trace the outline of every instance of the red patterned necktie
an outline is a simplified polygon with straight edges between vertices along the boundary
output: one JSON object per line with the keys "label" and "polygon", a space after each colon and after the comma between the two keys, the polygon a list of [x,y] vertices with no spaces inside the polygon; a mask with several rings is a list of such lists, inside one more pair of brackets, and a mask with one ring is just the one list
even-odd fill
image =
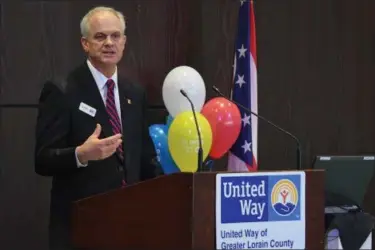
{"label": "red patterned necktie", "polygon": [[[121,133],[122,129],[121,128],[121,124],[119,116],[116,108],[114,94],[114,88],[115,84],[113,80],[109,79],[106,83],[107,89],[106,106],[106,110],[108,114],[109,118],[109,121],[112,127],[113,133],[116,134]],[[123,159],[123,148],[121,143],[117,150],[118,153],[122,161]]]}

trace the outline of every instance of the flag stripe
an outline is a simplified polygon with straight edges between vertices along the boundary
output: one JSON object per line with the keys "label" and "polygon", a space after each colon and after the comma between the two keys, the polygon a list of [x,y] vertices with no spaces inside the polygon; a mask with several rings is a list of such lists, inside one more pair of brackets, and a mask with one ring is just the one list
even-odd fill
{"label": "flag stripe", "polygon": [[[255,18],[253,6],[253,1],[241,1],[241,5],[239,9],[235,56],[234,61],[233,81],[232,96],[233,100],[240,103],[257,114],[258,106],[258,101],[257,94],[258,90],[257,83],[257,63],[255,27]],[[229,151],[228,170],[233,171],[257,171],[258,122],[256,117],[248,113],[244,110],[240,108],[242,120],[242,126],[240,134],[235,143]]]}
{"label": "flag stripe", "polygon": [[[257,68],[256,33],[255,17],[253,1],[252,0],[249,7],[250,9],[250,37],[251,59],[250,65],[251,75],[251,108],[253,112],[258,113],[258,89],[257,72]],[[251,121],[253,144],[253,165],[256,170],[258,167],[257,158],[258,160],[258,118],[252,114]]]}
{"label": "flag stripe", "polygon": [[256,43],[256,36],[255,17],[253,4],[253,1],[252,0],[250,6],[249,4],[250,12],[250,49],[255,65],[256,66],[257,66],[257,62]]}

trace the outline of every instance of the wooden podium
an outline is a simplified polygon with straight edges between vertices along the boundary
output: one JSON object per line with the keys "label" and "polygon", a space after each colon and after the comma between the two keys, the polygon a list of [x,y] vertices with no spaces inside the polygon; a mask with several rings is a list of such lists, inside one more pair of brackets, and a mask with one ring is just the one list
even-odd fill
{"label": "wooden podium", "polygon": [[[179,173],[160,177],[106,193],[87,198],[73,203],[73,241],[76,247],[87,249],[203,249],[216,249],[215,242],[215,202],[216,172],[203,172],[199,173]],[[306,248],[311,249],[324,249],[324,171],[316,170],[306,170]]]}

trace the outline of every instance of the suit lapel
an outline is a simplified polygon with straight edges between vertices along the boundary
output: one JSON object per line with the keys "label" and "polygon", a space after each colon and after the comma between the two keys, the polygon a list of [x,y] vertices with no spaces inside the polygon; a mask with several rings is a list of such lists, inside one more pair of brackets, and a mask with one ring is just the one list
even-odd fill
{"label": "suit lapel", "polygon": [[91,103],[92,102],[98,108],[96,116],[96,119],[99,124],[101,124],[104,137],[108,137],[114,135],[113,132],[112,127],[109,121],[107,112],[102,98],[100,95],[99,91],[97,89],[97,97],[93,96]]}
{"label": "suit lapel", "polygon": [[[110,124],[104,103],[102,97],[95,81],[86,63],[78,70],[77,81],[82,86],[81,93],[83,93],[84,99],[87,103],[89,105],[97,109],[95,117],[97,123],[101,124],[104,137],[108,137],[113,135],[112,127]],[[122,135],[123,140],[124,158],[124,165],[129,166],[131,155],[131,148],[132,140],[131,142],[132,124],[128,120],[130,114],[132,114],[132,109],[134,108],[132,92],[129,86],[126,81],[119,78],[118,81],[118,88],[121,111]]]}
{"label": "suit lapel", "polygon": [[123,80],[119,79],[118,83],[119,91],[119,96],[121,108],[121,118],[122,122],[123,138],[123,144],[125,163],[127,165],[129,165],[131,154],[130,150],[131,148],[131,139],[130,135],[131,131],[131,123],[127,121],[126,117],[129,117],[129,114],[133,106],[131,102],[132,98],[131,96],[131,92],[126,84]]}
{"label": "suit lapel", "polygon": [[108,137],[113,135],[112,127],[111,127],[103,100],[96,83],[86,63],[85,63],[79,71],[78,80],[82,87],[82,92],[84,96],[84,100],[88,102],[87,104],[95,108],[96,112],[95,118],[97,123],[101,125],[104,137]]}

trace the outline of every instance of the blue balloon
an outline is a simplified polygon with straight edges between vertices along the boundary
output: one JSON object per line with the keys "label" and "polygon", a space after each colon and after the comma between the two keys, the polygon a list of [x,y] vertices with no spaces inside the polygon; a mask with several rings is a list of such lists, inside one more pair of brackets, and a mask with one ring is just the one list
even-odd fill
{"label": "blue balloon", "polygon": [[210,172],[213,171],[214,161],[212,160],[207,160],[207,162],[205,164],[207,168],[208,168]]}
{"label": "blue balloon", "polygon": [[174,118],[170,115],[169,114],[166,118],[166,124],[168,130]]}
{"label": "blue balloon", "polygon": [[152,139],[155,149],[159,163],[160,163],[164,173],[167,174],[175,173],[180,171],[179,169],[172,158],[169,151],[168,144],[168,137],[167,132],[168,128],[167,125],[161,124],[156,124],[149,126],[149,133]]}

